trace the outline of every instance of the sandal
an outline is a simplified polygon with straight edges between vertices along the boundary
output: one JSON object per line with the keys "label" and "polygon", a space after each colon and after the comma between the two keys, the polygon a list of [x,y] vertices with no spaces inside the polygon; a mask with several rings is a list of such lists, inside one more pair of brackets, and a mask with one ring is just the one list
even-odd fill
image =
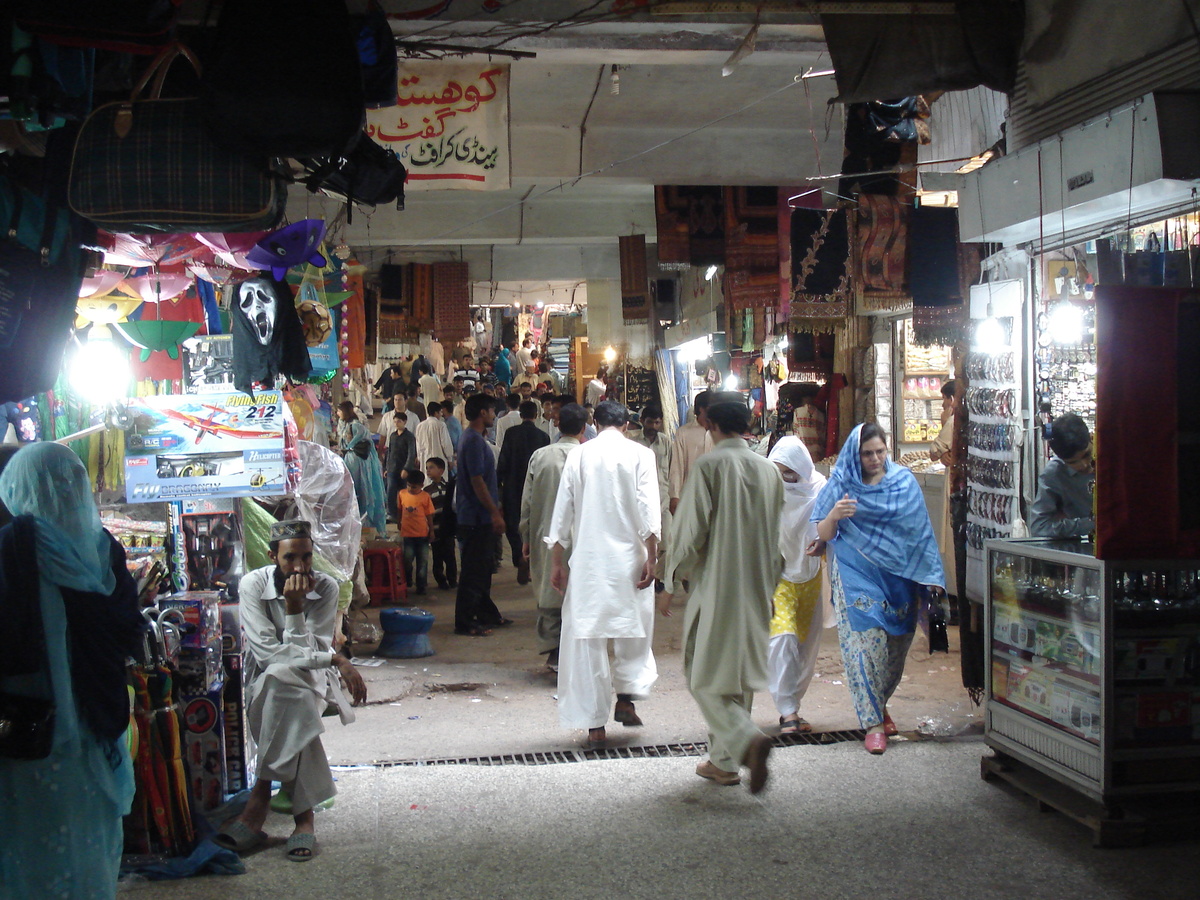
{"label": "sandal", "polygon": [[502,616],[497,622],[493,623],[493,627],[505,627],[510,626],[514,624],[514,620],[507,618]]}
{"label": "sandal", "polygon": [[802,718],[790,719],[780,717],[779,721],[780,725],[780,735],[787,734],[809,733],[813,730],[811,724]]}
{"label": "sandal", "polygon": [[315,838],[315,833],[294,833],[286,841],[286,856],[288,860],[296,862],[307,862],[314,856]]}
{"label": "sandal", "polygon": [[268,836],[262,831],[252,831],[242,820],[235,820],[215,834],[212,839],[217,846],[240,854],[248,852],[265,842]]}

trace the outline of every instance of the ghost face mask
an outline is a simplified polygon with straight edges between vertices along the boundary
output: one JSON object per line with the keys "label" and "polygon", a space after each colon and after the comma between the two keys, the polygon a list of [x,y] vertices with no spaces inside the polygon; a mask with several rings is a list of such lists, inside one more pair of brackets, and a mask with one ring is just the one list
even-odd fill
{"label": "ghost face mask", "polygon": [[273,286],[265,278],[253,278],[241,283],[237,289],[237,301],[239,310],[245,317],[257,342],[264,347],[269,345],[274,334],[277,311],[276,298]]}

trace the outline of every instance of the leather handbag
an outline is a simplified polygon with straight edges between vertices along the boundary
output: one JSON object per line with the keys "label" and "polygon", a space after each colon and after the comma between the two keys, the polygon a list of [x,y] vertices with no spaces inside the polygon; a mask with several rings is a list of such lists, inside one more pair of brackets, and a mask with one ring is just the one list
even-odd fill
{"label": "leather handbag", "polygon": [[[274,227],[282,217],[286,202],[286,185],[270,168],[267,158],[251,158],[223,148],[212,141],[205,127],[199,98],[161,98],[161,90],[170,64],[181,55],[200,73],[199,63],[187,48],[176,42],[160,54],[137,83],[129,100],[101,105],[85,121],[76,140],[69,181],[69,204],[78,214],[111,231],[131,233],[178,232],[232,232],[265,230]],[[142,96],[153,79],[150,94]]]}
{"label": "leather handbag", "polygon": [[0,692],[0,759],[33,760],[46,758],[51,753],[56,713],[55,704],[51,700],[4,692]]}

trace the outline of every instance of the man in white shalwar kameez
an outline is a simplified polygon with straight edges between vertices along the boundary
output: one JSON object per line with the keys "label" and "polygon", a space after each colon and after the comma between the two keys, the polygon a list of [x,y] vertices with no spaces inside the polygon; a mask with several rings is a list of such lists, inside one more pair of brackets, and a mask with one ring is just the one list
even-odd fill
{"label": "man in white shalwar kameez", "polygon": [[[560,411],[559,419],[562,433],[559,441],[536,450],[530,459],[521,505],[519,531],[523,544],[523,554],[530,562],[530,572],[538,608],[537,630],[538,653],[547,657],[547,668],[558,672],[562,621],[563,595],[551,585],[551,551],[543,539],[549,534],[562,474],[568,455],[580,446],[579,437],[586,423],[586,411],[577,404],[569,404]],[[563,553],[563,564],[569,571],[570,549]]]}
{"label": "man in white shalwar kameez", "polygon": [[[645,698],[658,676],[652,650],[654,596],[652,587],[661,525],[656,462],[652,451],[626,438],[629,411],[620,404],[608,400],[598,406],[594,414],[600,433],[567,456],[546,544],[552,547],[552,585],[564,593],[558,688],[560,724],[567,729],[587,729],[589,742],[603,742],[612,690],[618,694],[613,719],[627,726],[641,725],[632,701]],[[569,581],[564,562],[565,550],[572,549]],[[613,655],[611,674],[607,647],[611,639]]]}
{"label": "man in white shalwar kameez", "polygon": [[[757,794],[765,784],[771,739],[755,726],[750,716],[754,692],[766,688],[768,628],[772,615],[772,598],[780,572],[779,529],[784,497],[783,484],[777,467],[752,451],[741,436],[749,426],[749,412],[740,394],[715,394],[707,412],[715,448],[694,463],[675,514],[667,572],[671,593],[679,591],[683,572],[689,573],[691,592],[686,606],[683,640],[685,678],[709,728],[709,759],[697,765],[697,775],[728,786],[740,782],[739,767],[750,769],[750,791]],[[671,595],[664,593],[658,598],[659,611],[669,616]]]}
{"label": "man in white shalwar kameez", "polygon": [[337,793],[320,736],[324,730],[322,717],[328,707],[336,707],[344,725],[355,719],[340,685],[343,680],[356,705],[366,700],[366,685],[349,660],[332,650],[339,587],[331,577],[311,570],[313,549],[310,524],[302,519],[273,523],[270,534],[270,556],[275,564],[248,573],[239,584],[241,621],[245,643],[243,671],[248,727],[257,748],[256,780],[243,814],[223,826],[215,839],[220,845],[243,852],[263,842],[266,836],[261,830],[268,811],[272,781],[279,781],[291,798],[295,828],[286,845],[287,857],[295,862],[310,859],[315,845],[313,809]]}

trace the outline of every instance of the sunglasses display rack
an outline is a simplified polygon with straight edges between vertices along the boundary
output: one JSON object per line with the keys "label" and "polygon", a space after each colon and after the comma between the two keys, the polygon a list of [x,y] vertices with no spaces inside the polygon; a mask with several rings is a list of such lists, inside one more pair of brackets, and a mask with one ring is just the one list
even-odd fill
{"label": "sunglasses display rack", "polygon": [[1092,543],[1077,540],[1024,539],[987,542],[985,548],[988,579],[985,613],[987,623],[985,741],[996,751],[995,764],[985,764],[985,773],[1003,778],[1041,797],[1026,777],[1026,767],[1077,791],[1100,806],[1089,820],[1100,845],[1114,845],[1129,838],[1127,800],[1185,794],[1200,800],[1200,564],[1195,560],[1097,560]]}
{"label": "sunglasses display rack", "polygon": [[1051,418],[1070,411],[1080,415],[1094,433],[1097,403],[1096,382],[1095,309],[1088,305],[1083,311],[1083,325],[1080,339],[1077,343],[1067,344],[1056,342],[1049,324],[1049,317],[1046,313],[1037,317],[1038,330],[1035,363],[1039,404],[1049,403]]}
{"label": "sunglasses display rack", "polygon": [[[980,603],[986,590],[986,574],[984,570],[984,543],[988,540],[1012,537],[1014,523],[1019,516],[1020,454],[1023,437],[1020,421],[1022,402],[1020,385],[1017,379],[1021,369],[1019,352],[1011,346],[991,354],[972,348],[964,367],[967,384],[963,402],[968,415],[966,473],[968,489],[966,534],[967,540],[967,580],[968,596]],[[1012,319],[1002,321],[1010,334]]]}

